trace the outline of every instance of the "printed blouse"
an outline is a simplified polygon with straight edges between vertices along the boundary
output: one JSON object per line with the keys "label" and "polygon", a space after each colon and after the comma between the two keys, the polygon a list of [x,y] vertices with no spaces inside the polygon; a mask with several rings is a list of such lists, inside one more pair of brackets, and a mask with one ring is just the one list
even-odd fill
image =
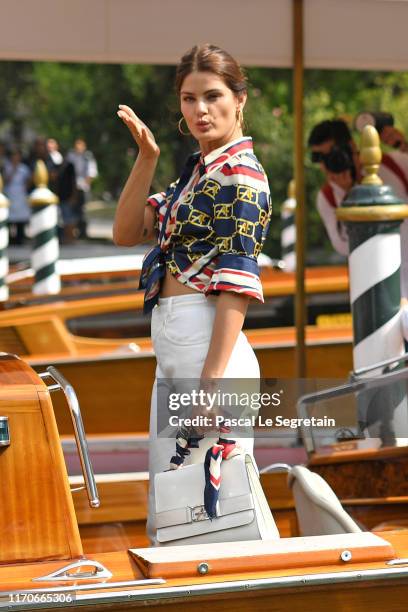
{"label": "printed blouse", "polygon": [[231,291],[250,296],[264,302],[257,261],[270,224],[271,202],[267,178],[253,151],[251,138],[245,137],[229,143],[203,157],[199,152],[190,156],[180,178],[164,192],[150,196],[147,203],[156,209],[156,227],[158,231],[158,243],[145,255],[139,287],[146,289],[144,311],[149,312],[158,301],[161,283],[167,268],[176,279],[187,286],[205,294],[223,291]]}

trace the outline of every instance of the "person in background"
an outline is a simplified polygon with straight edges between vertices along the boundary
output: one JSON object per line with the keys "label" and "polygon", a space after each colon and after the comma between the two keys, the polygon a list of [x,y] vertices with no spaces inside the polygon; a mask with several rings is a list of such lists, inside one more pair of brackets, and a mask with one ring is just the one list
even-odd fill
{"label": "person in background", "polygon": [[360,164],[356,147],[347,124],[341,120],[327,120],[316,125],[311,132],[308,141],[308,145],[311,151],[312,162],[320,164],[320,168],[326,180],[320,189],[317,195],[316,207],[323,222],[332,245],[336,252],[343,256],[348,256],[348,239],[345,226],[337,221],[336,208],[340,205],[355,182],[357,175],[360,175]]}
{"label": "person in background", "polygon": [[96,161],[92,152],[88,150],[85,140],[78,138],[74,144],[74,148],[67,154],[67,160],[73,164],[75,170],[77,191],[76,207],[78,238],[87,238],[85,212],[84,208],[88,196],[90,192],[92,182],[98,175],[98,170]]}
{"label": "person in background", "polygon": [[48,138],[46,142],[47,152],[48,150],[48,155],[51,159],[55,166],[60,166],[63,162],[63,157],[60,151],[59,150],[59,145],[56,139],[52,138]]}
{"label": "person in background", "polygon": [[6,196],[10,201],[9,218],[10,244],[14,244],[19,245],[23,244],[25,237],[25,227],[30,217],[30,206],[27,199],[28,193],[28,188],[31,178],[31,172],[27,165],[22,162],[22,154],[19,148],[11,150],[10,159],[5,161],[3,170],[5,186],[4,187],[4,192]]}
{"label": "person in background", "polygon": [[56,193],[59,199],[59,203],[62,220],[62,232],[61,240],[63,244],[72,244],[76,239],[76,228],[78,223],[77,208],[77,191],[75,169],[72,162],[65,158],[59,167],[58,174]]}
{"label": "person in background", "polygon": [[[334,249],[342,255],[348,255],[348,240],[344,225],[337,222],[335,210],[341,203],[354,183],[361,181],[361,166],[358,150],[347,124],[341,120],[328,120],[315,125],[309,137],[308,144],[311,151],[312,162],[319,163],[326,180],[319,192],[317,198],[317,207]],[[397,150],[384,152],[378,174],[385,184],[392,187],[396,196],[404,202],[408,202],[408,145],[402,132],[391,125],[385,125],[379,131],[381,142]],[[337,174],[337,178],[327,167],[328,157],[335,146],[340,149],[350,161],[350,171],[354,180],[344,182],[344,176]],[[402,222],[400,229],[401,235],[401,295],[404,299],[408,298],[408,219]]]}
{"label": "person in background", "polygon": [[58,180],[59,172],[64,160],[62,155],[59,150],[59,145],[56,139],[52,138],[47,138],[46,143],[47,155],[45,161],[49,174],[49,181],[48,185],[51,190],[55,193],[57,193],[58,187]]}
{"label": "person in background", "polygon": [[322,161],[323,170],[327,178],[326,182],[319,191],[317,197],[317,209],[322,220],[334,249],[340,254],[344,256],[348,256],[348,238],[345,225],[337,220],[335,209],[342,203],[355,182],[355,171],[352,158],[344,149],[335,145]]}
{"label": "person in background", "polygon": [[36,187],[34,181],[34,174],[36,167],[36,163],[40,160],[44,162],[48,172],[48,186],[54,193],[56,188],[57,172],[57,167],[54,163],[49,153],[47,146],[47,142],[45,138],[41,136],[42,137],[36,137],[31,147],[29,154],[24,162],[29,168],[31,172],[31,180],[29,184],[28,191],[30,192]]}
{"label": "person in background", "polygon": [[29,167],[33,173],[35,169],[36,162],[41,159],[47,166],[48,154],[46,143],[46,140],[42,137],[36,137],[30,149],[28,156],[24,161]]}

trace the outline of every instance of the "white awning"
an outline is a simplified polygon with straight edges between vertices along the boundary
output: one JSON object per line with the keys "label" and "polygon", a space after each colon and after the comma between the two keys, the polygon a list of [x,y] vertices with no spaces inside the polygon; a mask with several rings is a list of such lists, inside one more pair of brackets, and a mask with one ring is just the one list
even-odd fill
{"label": "white awning", "polygon": [[[183,52],[197,43],[212,42],[228,50],[244,64],[275,67],[292,67],[292,0],[286,0],[119,0],[1,0],[2,18],[0,60],[45,60],[111,63],[135,63],[176,64]],[[396,70],[408,70],[407,28],[408,20],[408,0],[304,0],[305,48],[305,67]]]}

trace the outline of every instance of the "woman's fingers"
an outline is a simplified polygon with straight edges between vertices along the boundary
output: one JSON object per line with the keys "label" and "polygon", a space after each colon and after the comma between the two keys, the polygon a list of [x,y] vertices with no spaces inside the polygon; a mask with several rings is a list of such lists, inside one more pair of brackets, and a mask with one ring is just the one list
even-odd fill
{"label": "woman's fingers", "polygon": [[143,147],[144,152],[150,154],[158,155],[159,151],[154,136],[147,126],[141,121],[129,106],[120,104],[117,113],[118,117],[123,121],[130,131],[139,148]]}
{"label": "woman's fingers", "polygon": [[129,124],[133,125],[138,128],[139,128],[140,124],[136,119],[127,113],[123,111],[118,111],[118,113],[117,113],[119,117]]}
{"label": "woman's fingers", "polygon": [[149,140],[149,135],[148,130],[144,127],[142,127],[141,130],[141,138],[143,142],[147,143]]}
{"label": "woman's fingers", "polygon": [[138,125],[137,122],[135,122],[133,118],[132,118],[128,115],[127,114],[120,111],[119,110],[117,114],[128,126],[132,126],[138,129]]}
{"label": "woman's fingers", "polygon": [[147,127],[143,122],[128,105],[119,105],[119,112],[123,113],[127,117],[128,121],[132,122],[138,129],[140,133],[140,131],[142,127],[147,129]]}
{"label": "woman's fingers", "polygon": [[143,122],[134,112],[131,108],[124,105],[119,105],[119,109],[118,113],[122,118],[126,118],[127,120],[131,122],[135,125],[140,129],[142,127],[147,127]]}
{"label": "woman's fingers", "polygon": [[131,117],[136,120],[138,119],[132,108],[126,105],[119,104],[118,106],[120,110],[125,112],[126,113]]}
{"label": "woman's fingers", "polygon": [[140,140],[141,136],[141,129],[134,117],[130,116],[125,110],[120,110],[116,112],[119,117],[125,124],[129,129],[136,140]]}

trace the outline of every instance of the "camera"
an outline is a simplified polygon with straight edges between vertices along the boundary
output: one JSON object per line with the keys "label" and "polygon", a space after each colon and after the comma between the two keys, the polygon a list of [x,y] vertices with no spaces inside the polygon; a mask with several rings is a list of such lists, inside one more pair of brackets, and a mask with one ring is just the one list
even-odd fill
{"label": "camera", "polygon": [[334,173],[339,173],[349,169],[353,172],[354,168],[353,154],[350,145],[346,144],[341,145],[336,145],[329,151],[331,152],[325,154],[320,152],[312,151],[311,154],[311,159],[312,163],[323,163],[327,170]]}
{"label": "camera", "polygon": [[322,160],[326,168],[331,172],[336,173],[340,173],[346,170],[350,170],[354,168],[354,165],[351,147],[347,145],[341,146],[334,146],[328,154],[322,156]]}
{"label": "camera", "polygon": [[322,155],[322,162],[328,171],[334,174],[339,174],[345,171],[349,170],[354,182],[356,179],[356,169],[354,164],[352,148],[347,143],[340,146],[334,146],[328,154]]}

